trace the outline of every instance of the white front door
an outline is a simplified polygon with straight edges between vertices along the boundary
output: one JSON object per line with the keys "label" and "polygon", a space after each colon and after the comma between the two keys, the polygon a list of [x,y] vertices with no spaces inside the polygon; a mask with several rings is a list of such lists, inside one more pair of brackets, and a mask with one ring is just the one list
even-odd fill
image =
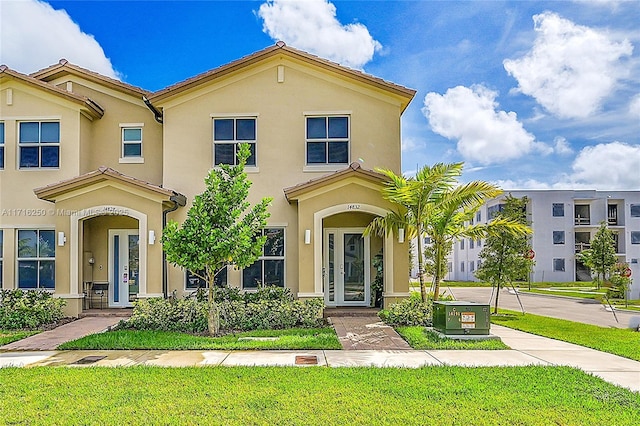
{"label": "white front door", "polygon": [[127,307],[132,306],[132,302],[137,296],[139,289],[139,237],[137,229],[112,230],[109,233],[109,307]]}
{"label": "white front door", "polygon": [[325,302],[326,306],[370,306],[370,252],[369,237],[363,237],[364,228],[327,228],[324,233],[324,263],[323,271]]}

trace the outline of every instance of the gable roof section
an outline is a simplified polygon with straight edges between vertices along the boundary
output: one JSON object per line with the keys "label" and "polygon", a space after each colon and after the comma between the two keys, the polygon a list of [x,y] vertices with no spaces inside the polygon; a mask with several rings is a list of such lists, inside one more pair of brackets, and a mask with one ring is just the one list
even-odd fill
{"label": "gable roof section", "polygon": [[104,114],[104,109],[99,105],[90,99],[61,89],[57,87],[24,74],[20,73],[9,68],[5,65],[0,65],[0,79],[7,78],[13,79],[41,90],[44,90],[54,95],[64,98],[81,106],[83,110],[92,118],[101,118]]}
{"label": "gable roof section", "polygon": [[107,77],[98,73],[70,63],[65,59],[61,59],[58,64],[55,64],[43,69],[30,74],[31,77],[48,82],[66,75],[74,75],[110,88],[130,95],[139,98],[142,96],[148,96],[150,92],[141,88],[128,84],[112,78]]}
{"label": "gable roof section", "polygon": [[136,178],[125,175],[111,168],[102,166],[96,170],[89,172],[79,176],[41,187],[34,189],[35,195],[40,199],[53,202],[61,195],[77,189],[90,186],[103,181],[113,181],[118,182],[135,187],[169,198],[175,196],[184,197],[178,192],[158,186]]}
{"label": "gable roof section", "polygon": [[387,177],[380,173],[367,169],[362,168],[359,162],[353,162],[348,167],[330,174],[316,178],[300,184],[290,187],[284,189],[285,196],[288,202],[297,201],[301,196],[324,186],[352,177],[356,177],[380,185],[387,181]]}
{"label": "gable roof section", "polygon": [[148,97],[150,101],[155,102],[164,101],[205,83],[221,78],[241,69],[278,55],[283,54],[300,61],[317,66],[326,70],[378,88],[406,99],[402,106],[403,111],[406,108],[415,95],[417,91],[341,65],[297,49],[288,46],[283,42],[279,41],[274,45],[229,63],[205,72],[156,92]]}

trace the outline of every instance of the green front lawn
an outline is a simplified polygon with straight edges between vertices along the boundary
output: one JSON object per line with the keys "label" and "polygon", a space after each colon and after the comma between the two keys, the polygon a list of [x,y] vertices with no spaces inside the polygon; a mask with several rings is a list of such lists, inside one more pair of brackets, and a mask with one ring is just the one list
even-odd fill
{"label": "green front lawn", "polygon": [[454,424],[493,425],[637,425],[640,408],[640,395],[571,368],[534,366],[502,368],[425,367],[420,369],[380,368],[220,367],[178,368],[137,367],[125,368],[0,368],[0,410],[3,424],[74,425],[82,424],[129,425],[195,425],[199,424],[252,425],[364,425],[376,424],[397,425]]}
{"label": "green front lawn", "polygon": [[[90,335],[83,338],[62,344],[59,348],[64,350],[79,349],[126,349],[130,350],[143,349],[188,350],[204,349],[215,350],[294,349],[338,349],[342,348],[333,328],[266,330],[246,332],[218,337],[199,336],[176,332],[120,330]],[[263,340],[245,339],[248,337],[267,338]]]}
{"label": "green front lawn", "polygon": [[7,330],[0,330],[0,346],[16,341],[20,340],[25,338],[39,333],[39,331]]}
{"label": "green front lawn", "polygon": [[496,350],[511,349],[499,340],[455,340],[446,338],[442,338],[436,333],[424,327],[418,326],[400,326],[395,329],[409,344],[413,349],[428,350]]}
{"label": "green front lawn", "polygon": [[609,353],[640,361],[640,333],[629,329],[607,328],[586,324],[536,315],[527,313],[523,315],[519,312],[499,309],[499,313],[507,315],[501,316],[492,315],[491,319],[493,323],[538,335],[572,343]]}

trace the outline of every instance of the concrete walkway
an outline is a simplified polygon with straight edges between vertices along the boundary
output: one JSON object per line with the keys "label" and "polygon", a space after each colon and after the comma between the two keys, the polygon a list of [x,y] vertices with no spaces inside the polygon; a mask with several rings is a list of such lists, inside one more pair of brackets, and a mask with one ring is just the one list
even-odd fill
{"label": "concrete walkway", "polygon": [[87,335],[102,332],[115,325],[123,318],[114,316],[106,316],[102,317],[90,317],[82,318],[72,322],[38,334],[0,347],[0,351],[46,351],[55,350],[60,344],[83,337]]}

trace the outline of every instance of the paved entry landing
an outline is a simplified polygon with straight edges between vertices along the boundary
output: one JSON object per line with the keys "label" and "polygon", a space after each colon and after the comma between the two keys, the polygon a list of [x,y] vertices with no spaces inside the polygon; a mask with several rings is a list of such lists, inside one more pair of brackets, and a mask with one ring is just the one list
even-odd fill
{"label": "paved entry landing", "polygon": [[334,327],[344,350],[412,350],[407,342],[402,339],[393,328],[381,322],[377,316],[356,316],[334,317],[333,316],[328,319]]}
{"label": "paved entry landing", "polygon": [[86,317],[58,327],[52,330],[41,333],[0,347],[1,351],[45,351],[54,350],[62,343],[80,338],[87,335],[101,332],[115,325],[123,318],[114,316],[107,317]]}

